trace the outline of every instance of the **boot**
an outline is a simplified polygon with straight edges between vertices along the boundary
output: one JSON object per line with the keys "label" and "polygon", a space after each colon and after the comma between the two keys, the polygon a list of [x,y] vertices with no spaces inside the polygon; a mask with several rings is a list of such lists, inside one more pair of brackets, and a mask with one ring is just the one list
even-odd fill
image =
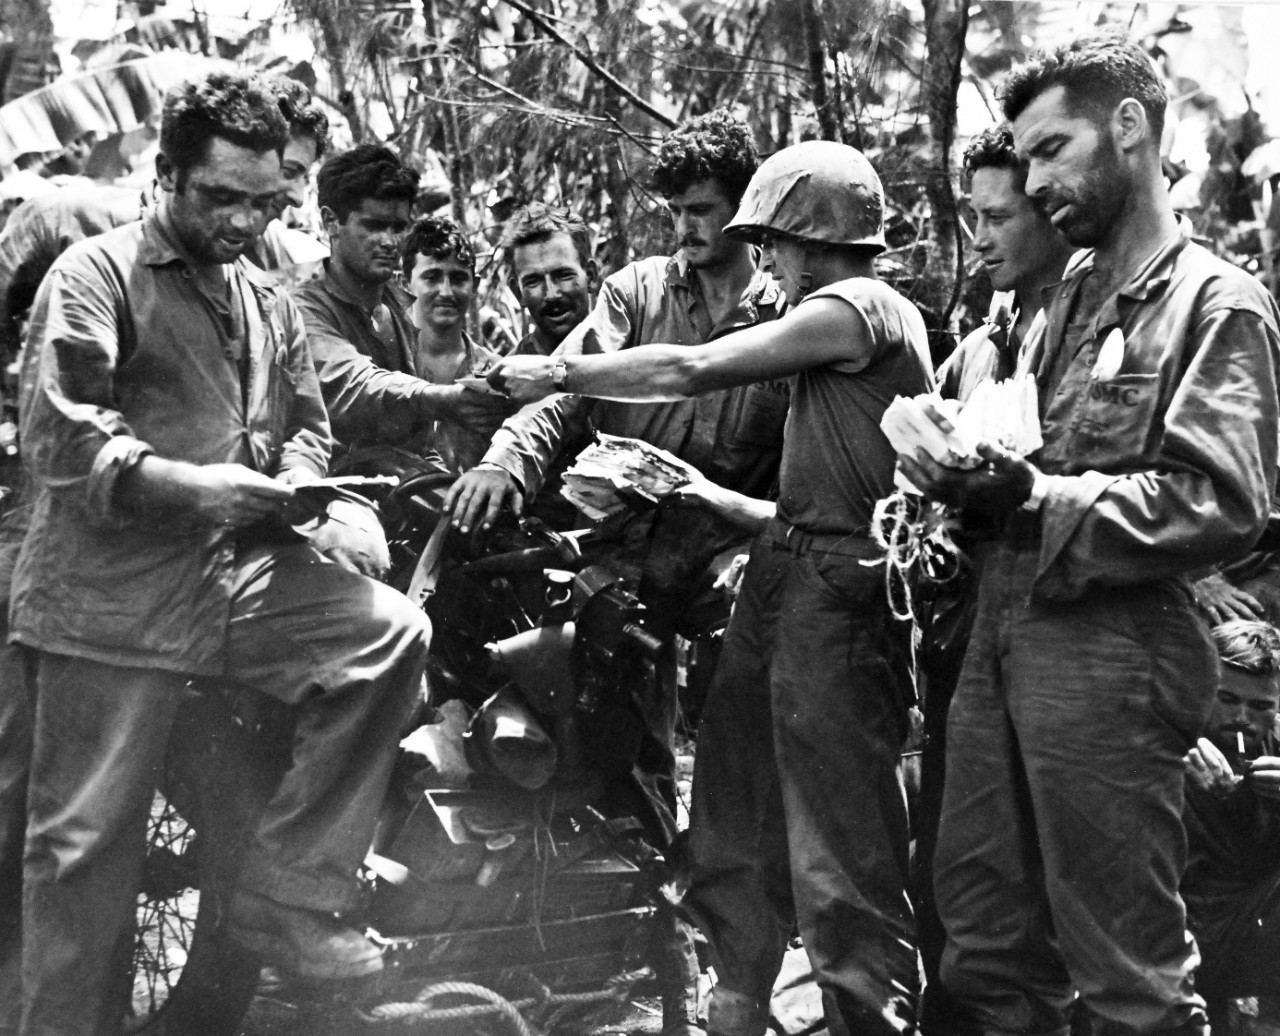
{"label": "boot", "polygon": [[371,940],[345,924],[335,915],[280,903],[256,892],[238,888],[232,896],[228,912],[227,935],[232,941],[258,955],[267,963],[305,980],[324,981],[364,978],[378,974],[383,969],[381,951]]}

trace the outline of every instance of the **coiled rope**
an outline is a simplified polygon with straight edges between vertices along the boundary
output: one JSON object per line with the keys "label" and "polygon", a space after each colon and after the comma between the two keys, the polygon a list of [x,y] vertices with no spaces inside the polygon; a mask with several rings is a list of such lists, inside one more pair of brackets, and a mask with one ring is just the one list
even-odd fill
{"label": "coiled rope", "polygon": [[[540,985],[536,994],[511,1001],[481,984],[462,982],[442,982],[430,984],[421,990],[411,1002],[393,1002],[379,1005],[368,1010],[356,1009],[356,1014],[365,1022],[439,1022],[497,1015],[507,1022],[518,1036],[538,1036],[537,1032],[523,1016],[521,1012],[530,1008],[546,1008],[624,1000],[633,984],[648,974],[647,969],[635,972],[625,972],[610,979],[602,989],[579,993],[553,993],[546,987]],[[482,1002],[444,1007],[434,1006],[434,1001],[448,996],[465,997]]]}

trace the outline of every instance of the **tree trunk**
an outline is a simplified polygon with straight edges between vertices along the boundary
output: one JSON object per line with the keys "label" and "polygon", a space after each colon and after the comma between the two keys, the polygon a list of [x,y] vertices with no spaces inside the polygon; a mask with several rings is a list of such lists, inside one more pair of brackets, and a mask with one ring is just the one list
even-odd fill
{"label": "tree trunk", "polygon": [[[469,181],[461,129],[456,109],[452,104],[443,103],[440,114],[447,146],[452,218],[461,226],[466,226],[468,221],[467,205],[469,194]],[[437,93],[442,98],[448,95],[448,82],[443,59],[439,55],[444,43],[441,30],[436,0],[422,0],[426,34],[432,42],[433,51],[430,62]]]}
{"label": "tree trunk", "polygon": [[818,119],[822,140],[841,141],[839,113],[836,106],[829,97],[826,80],[826,50],[823,27],[817,0],[802,0],[801,8],[805,47],[807,57],[813,105]]}
{"label": "tree trunk", "polygon": [[[606,267],[611,270],[618,270],[629,260],[629,238],[627,214],[628,202],[628,183],[622,164],[620,147],[607,143],[604,148],[605,174],[605,184],[612,211],[605,260]],[[622,114],[621,99],[615,92],[605,89],[600,91],[602,110],[603,114],[619,125]],[[603,27],[608,25],[610,0],[595,0],[598,24]]]}
{"label": "tree trunk", "polygon": [[968,18],[966,0],[923,0],[925,19],[925,53],[923,75],[924,102],[929,124],[932,152],[926,184],[926,194],[930,209],[930,261],[925,273],[925,291],[921,301],[935,317],[933,331],[946,336],[952,329],[952,316],[959,298],[963,277],[963,249],[953,180],[951,158],[955,135],[956,105]]}

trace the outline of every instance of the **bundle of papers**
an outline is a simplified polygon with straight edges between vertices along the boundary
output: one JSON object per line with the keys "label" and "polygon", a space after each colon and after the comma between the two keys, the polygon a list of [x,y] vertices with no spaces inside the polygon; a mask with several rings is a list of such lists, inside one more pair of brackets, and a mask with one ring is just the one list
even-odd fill
{"label": "bundle of papers", "polygon": [[583,450],[565,474],[562,495],[592,520],[601,520],[629,508],[635,510],[653,506],[690,480],[683,465],[667,452],[635,439],[600,434],[598,442]]}
{"label": "bundle of papers", "polygon": [[970,469],[983,463],[976,450],[979,443],[995,444],[1024,457],[1042,446],[1035,382],[1029,375],[1021,375],[999,382],[989,380],[981,382],[965,404],[933,394],[896,398],[882,416],[881,427],[898,455],[914,456],[921,449],[937,463],[951,468]]}

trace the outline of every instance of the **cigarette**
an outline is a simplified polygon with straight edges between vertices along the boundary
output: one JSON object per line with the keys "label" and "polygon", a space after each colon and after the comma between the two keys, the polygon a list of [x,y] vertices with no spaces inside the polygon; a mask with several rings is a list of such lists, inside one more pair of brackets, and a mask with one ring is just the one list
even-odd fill
{"label": "cigarette", "polygon": [[1237,731],[1236,737],[1238,753],[1242,756],[1244,755],[1246,750],[1242,731]]}

